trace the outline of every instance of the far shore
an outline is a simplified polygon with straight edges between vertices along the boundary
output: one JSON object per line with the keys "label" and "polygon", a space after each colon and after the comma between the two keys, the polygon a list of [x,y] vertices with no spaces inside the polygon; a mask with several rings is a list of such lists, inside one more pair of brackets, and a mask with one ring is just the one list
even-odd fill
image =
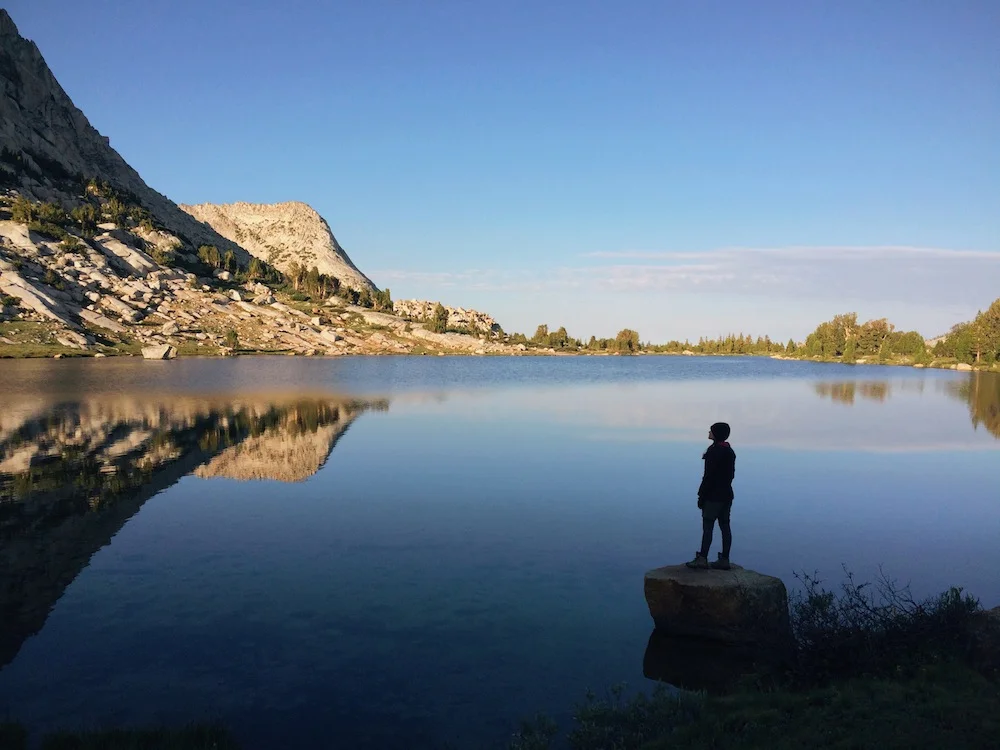
{"label": "far shore", "polygon": [[[683,351],[640,351],[629,353],[581,350],[559,350],[542,347],[529,347],[521,349],[506,345],[503,351],[471,351],[467,348],[439,351],[384,351],[330,355],[319,352],[315,354],[303,354],[295,351],[250,349],[233,351],[204,349],[179,351],[177,357],[211,359],[238,356],[293,356],[326,359],[338,359],[360,357],[443,356],[488,357],[512,356],[523,357],[687,357],[716,358],[720,357],[765,358],[784,361],[872,366],[907,367],[911,368],[1000,373],[1000,363],[972,365],[949,358],[933,360],[927,363],[915,363],[912,358],[894,358],[887,361],[860,358],[853,362],[844,362],[842,358],[825,358],[817,356],[797,356],[784,354],[726,353]],[[76,349],[59,345],[11,346],[0,343],[0,360],[27,359],[143,358],[139,350],[110,348],[100,351]]]}

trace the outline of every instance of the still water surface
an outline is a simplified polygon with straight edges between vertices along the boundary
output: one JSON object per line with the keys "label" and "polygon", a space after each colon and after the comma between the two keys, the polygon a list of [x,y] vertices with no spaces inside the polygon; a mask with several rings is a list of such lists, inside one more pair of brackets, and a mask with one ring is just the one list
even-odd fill
{"label": "still water surface", "polygon": [[845,567],[864,579],[883,571],[927,596],[957,583],[993,607],[1000,602],[1000,377],[995,375],[799,363],[752,358],[418,358],[324,360],[292,358],[142,362],[123,360],[0,363],[0,694],[0,712],[39,728],[223,719],[248,749],[281,746],[501,746],[520,718],[540,710],[562,718],[587,690],[623,681],[644,688],[643,659],[652,626],[641,590],[644,570],[691,558],[701,532],[695,497],[708,424],[728,420],[737,457],[733,561],[796,584],[796,570],[839,583]]}

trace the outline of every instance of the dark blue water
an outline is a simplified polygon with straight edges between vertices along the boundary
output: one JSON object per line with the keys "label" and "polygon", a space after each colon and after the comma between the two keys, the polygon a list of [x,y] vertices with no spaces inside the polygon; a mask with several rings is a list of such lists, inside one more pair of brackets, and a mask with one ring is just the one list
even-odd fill
{"label": "dark blue water", "polygon": [[[96,510],[72,509],[51,523],[10,521],[14,529],[57,551],[76,532],[98,540],[75,569],[59,551],[50,563],[72,571],[35,635],[28,635],[0,675],[0,710],[37,729],[222,718],[249,749],[283,746],[502,746],[520,718],[541,710],[562,718],[586,691],[624,681],[643,688],[642,659],[652,625],[641,591],[645,570],[691,558],[701,534],[695,496],[708,424],[730,421],[737,465],[733,560],[795,584],[794,572],[807,570],[836,585],[845,567],[864,580],[883,570],[923,597],[959,584],[991,606],[1000,603],[1000,501],[995,487],[1000,461],[1000,375],[722,358],[418,358],[290,359],[0,363],[6,401],[0,426],[7,461],[47,429],[62,453],[30,458],[44,474],[88,428],[114,431],[94,460],[117,456],[119,476],[157,460],[154,479],[195,453],[166,458],[165,439],[146,437],[167,423],[172,436],[187,424],[204,454],[146,500],[128,488]],[[288,400],[383,399],[377,407],[359,406],[328,448],[330,424],[289,429]],[[256,415],[270,404],[285,421],[251,437],[233,436],[234,410],[249,404]],[[38,563],[7,557],[2,577],[36,588]],[[11,492],[7,506],[39,509],[42,495]],[[108,518],[110,544],[84,524]],[[229,430],[219,446],[207,439],[210,413],[213,434]],[[254,454],[248,447],[262,435],[268,447]],[[110,513],[135,505],[116,526]]]}

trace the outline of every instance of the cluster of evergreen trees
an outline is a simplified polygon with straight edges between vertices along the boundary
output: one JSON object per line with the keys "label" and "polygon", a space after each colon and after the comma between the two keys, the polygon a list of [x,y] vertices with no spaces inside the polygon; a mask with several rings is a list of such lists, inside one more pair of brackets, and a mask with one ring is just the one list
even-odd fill
{"label": "cluster of evergreen trees", "polygon": [[923,336],[916,331],[904,332],[897,331],[894,325],[884,318],[870,320],[859,324],[856,312],[836,315],[832,320],[821,323],[806,339],[802,355],[827,359],[839,358],[852,363],[860,357],[873,357],[885,362],[894,356],[914,357],[918,362],[930,359]]}
{"label": "cluster of evergreen trees", "polygon": [[198,248],[197,255],[200,262],[210,271],[220,270],[232,272],[239,282],[259,282],[267,284],[279,284],[284,282],[284,276],[280,271],[261,259],[253,257],[245,267],[240,265],[233,251],[228,250],[221,254],[215,245],[202,245]]}
{"label": "cluster of evergreen trees", "polygon": [[615,338],[597,338],[592,336],[587,344],[569,335],[565,327],[561,327],[554,331],[550,331],[548,325],[544,324],[538,326],[534,335],[529,339],[524,334],[514,333],[509,336],[509,343],[531,345],[538,347],[570,351],[605,351],[621,353],[632,353],[640,351],[643,347],[640,341],[638,332],[631,329],[623,329],[619,331]]}
{"label": "cluster of evergreen trees", "polygon": [[902,332],[884,318],[872,320],[859,324],[856,313],[841,314],[819,325],[806,339],[801,355],[853,362],[861,357],[876,358],[881,361],[902,357],[924,364],[935,358],[952,358],[964,363],[991,365],[1000,361],[1000,297],[984,311],[980,311],[973,320],[955,325],[947,335],[936,342],[932,350],[928,350],[923,336],[916,331]]}
{"label": "cluster of evergreen trees", "polygon": [[689,351],[700,354],[731,355],[763,355],[792,353],[796,351],[796,344],[791,339],[786,346],[771,340],[769,336],[755,337],[741,333],[737,334],[730,334],[712,339],[702,337],[694,344],[686,340],[682,342],[673,340],[661,345],[653,345],[649,347],[649,351],[671,353],[681,353],[685,351]]}
{"label": "cluster of evergreen trees", "polygon": [[71,231],[85,238],[92,238],[96,233],[98,224],[109,222],[122,229],[129,230],[138,226],[149,231],[159,228],[150,212],[130,193],[112,188],[108,183],[94,179],[85,182],[81,203],[68,212],[56,202],[33,202],[18,194],[11,203],[11,220],[26,224],[30,230],[52,239],[65,240]]}
{"label": "cluster of evergreen trees", "polygon": [[1000,297],[984,311],[980,311],[973,321],[956,324],[947,335],[936,343],[933,350],[934,356],[951,357],[966,363],[993,364],[1000,361]]}
{"label": "cluster of evergreen trees", "polygon": [[1000,361],[1000,298],[972,321],[958,324],[929,351],[923,336],[915,331],[900,331],[884,317],[860,323],[856,313],[845,313],[819,324],[801,345],[792,340],[783,345],[767,336],[754,337],[742,333],[720,336],[714,339],[700,338],[697,343],[673,340],[663,344],[640,343],[638,333],[626,328],[613,339],[599,339],[593,336],[586,343],[569,335],[563,326],[552,332],[547,325],[539,325],[531,339],[522,334],[511,334],[510,342],[558,350],[669,353],[692,352],[698,354],[733,355],[765,355],[777,354],[854,362],[860,358],[875,359],[882,362],[901,359],[918,363],[929,363],[934,358],[952,358],[965,363],[991,365]]}
{"label": "cluster of evergreen trees", "polygon": [[388,288],[371,293],[368,289],[356,290],[341,284],[339,279],[333,276],[321,273],[316,265],[309,268],[293,261],[289,266],[284,275],[283,283],[286,289],[290,289],[292,298],[298,300],[321,301],[335,295],[351,303],[379,311],[392,312],[393,307],[391,292]]}

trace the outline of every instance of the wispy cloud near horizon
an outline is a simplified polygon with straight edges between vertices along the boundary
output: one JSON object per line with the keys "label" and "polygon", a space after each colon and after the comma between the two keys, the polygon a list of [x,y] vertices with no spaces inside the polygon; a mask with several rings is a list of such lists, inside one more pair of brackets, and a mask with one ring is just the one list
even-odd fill
{"label": "wispy cloud near horizon", "polygon": [[485,269],[437,272],[396,270],[383,271],[379,277],[421,286],[459,287],[497,291],[537,291],[553,288],[574,288],[626,292],[661,291],[714,292],[821,297],[871,298],[913,303],[932,295],[937,299],[959,303],[1000,293],[1000,252],[902,246],[803,246],[782,248],[728,248],[704,251],[604,251],[581,254],[581,259],[618,261],[533,269]]}
{"label": "wispy cloud near horizon", "polygon": [[592,310],[600,299],[607,319],[617,325],[636,325],[657,335],[701,335],[688,322],[678,331],[677,315],[711,320],[712,329],[725,325],[772,331],[785,330],[800,337],[822,319],[814,315],[851,310],[875,317],[904,313],[897,325],[937,334],[970,317],[1000,295],[1000,251],[900,246],[804,246],[777,248],[727,248],[703,251],[606,251],[580,254],[578,264],[514,269],[499,268],[443,271],[391,270],[372,275],[406,296],[461,299],[461,304],[487,310],[503,321],[513,320],[516,327],[531,327],[530,321],[551,320],[555,311],[566,324],[592,328],[601,317]]}

